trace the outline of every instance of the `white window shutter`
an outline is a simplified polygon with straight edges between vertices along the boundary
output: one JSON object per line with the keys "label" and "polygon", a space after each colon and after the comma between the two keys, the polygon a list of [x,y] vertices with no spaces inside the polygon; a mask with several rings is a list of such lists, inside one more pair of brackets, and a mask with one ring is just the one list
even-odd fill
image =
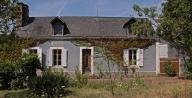
{"label": "white window shutter", "polygon": [[52,62],[52,49],[49,49],[48,52],[48,59],[49,57],[48,62],[48,66],[52,66],[53,65]]}
{"label": "white window shutter", "polygon": [[27,53],[29,53],[28,49],[22,49],[22,54]]}
{"label": "white window shutter", "polygon": [[42,62],[42,48],[38,48],[37,51],[38,57],[40,61],[41,64]]}
{"label": "white window shutter", "polygon": [[137,49],[137,66],[144,66],[143,61],[143,49]]}
{"label": "white window shutter", "polygon": [[66,49],[62,49],[62,66],[67,67],[67,60],[68,54]]}
{"label": "white window shutter", "polygon": [[124,66],[128,66],[129,64],[129,50],[128,49],[124,49],[123,52],[124,62]]}
{"label": "white window shutter", "polygon": [[167,58],[168,56],[168,45],[166,44],[161,44],[163,45],[159,45],[160,54],[160,58]]}

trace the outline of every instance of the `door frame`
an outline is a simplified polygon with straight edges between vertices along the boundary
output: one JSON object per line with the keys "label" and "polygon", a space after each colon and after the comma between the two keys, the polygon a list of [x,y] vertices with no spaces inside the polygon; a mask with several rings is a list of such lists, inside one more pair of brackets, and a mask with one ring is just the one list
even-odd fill
{"label": "door frame", "polygon": [[82,63],[82,50],[85,49],[91,49],[91,74],[95,73],[94,72],[93,67],[93,60],[94,48],[92,47],[80,47],[80,58],[79,69],[81,73],[83,73],[83,69],[81,68],[83,68]]}

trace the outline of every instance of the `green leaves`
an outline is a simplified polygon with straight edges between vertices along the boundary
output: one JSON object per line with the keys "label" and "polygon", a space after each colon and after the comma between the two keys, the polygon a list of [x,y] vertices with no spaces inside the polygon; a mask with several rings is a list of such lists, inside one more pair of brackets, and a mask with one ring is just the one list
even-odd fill
{"label": "green leaves", "polygon": [[36,69],[41,67],[40,64],[41,66],[38,56],[35,54],[23,54],[19,61],[18,60],[18,64],[21,68],[24,74],[24,75],[29,76],[36,76]]}
{"label": "green leaves", "polygon": [[19,7],[17,5],[18,0],[1,0],[0,3],[0,34],[8,34],[12,33],[12,32],[15,28],[16,18],[18,18],[19,14],[20,16]]}
{"label": "green leaves", "polygon": [[[138,35],[146,34],[146,33],[158,35],[161,39],[163,39],[171,44],[171,46],[172,46],[180,50],[183,54],[189,56],[192,60],[192,42],[191,38],[192,34],[192,4],[191,0],[166,0],[162,5],[162,12],[159,16],[157,12],[157,7],[143,8],[137,5],[135,5],[134,4],[133,9],[137,12],[138,16],[146,18],[149,21],[143,21],[145,22],[138,21],[133,24],[134,33],[135,33]],[[151,29],[150,26],[151,25],[156,28],[155,30]]]}
{"label": "green leaves", "polygon": [[164,39],[172,44],[172,46],[176,47],[176,48],[180,49],[183,54],[189,56],[191,59],[192,57],[192,39],[191,41],[192,31],[191,27],[192,21],[192,13],[191,15],[192,9],[192,2],[189,0],[166,0],[168,1],[163,4],[163,8],[162,12],[163,12],[159,18],[158,32],[162,32],[157,34],[160,36],[161,36],[162,39]]}
{"label": "green leaves", "polygon": [[47,97],[45,98],[52,98],[59,97],[61,95],[65,95],[66,93],[66,88],[68,88],[70,84],[69,81],[70,78],[66,75],[62,73],[56,73],[48,71],[44,71],[46,72],[43,72],[42,76],[32,77],[29,79],[29,89],[32,90],[35,95],[41,96],[43,95]]}

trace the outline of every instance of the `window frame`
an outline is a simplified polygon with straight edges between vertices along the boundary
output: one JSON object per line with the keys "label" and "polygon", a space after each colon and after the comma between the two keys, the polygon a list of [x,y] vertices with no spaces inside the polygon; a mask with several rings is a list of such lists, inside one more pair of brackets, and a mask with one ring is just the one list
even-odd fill
{"label": "window frame", "polygon": [[[66,49],[63,47],[50,47],[48,51],[49,56],[48,65],[49,67],[60,68],[64,68],[68,67],[68,53],[67,49]],[[54,50],[55,49],[61,49],[62,50],[61,57],[61,65],[58,65],[54,66],[54,65],[53,62],[54,64],[53,59],[53,55],[52,50]]]}
{"label": "window frame", "polygon": [[[137,65],[137,63],[138,62],[137,59],[138,57],[137,56],[138,49],[137,48],[130,48],[130,49],[128,49],[129,55],[128,56],[129,56],[129,61],[128,63],[130,66],[133,66],[134,65],[134,66]],[[131,59],[130,59],[130,54],[131,54]],[[135,62],[134,62],[134,59],[135,59]],[[132,62],[131,65],[130,62]],[[130,52],[131,50],[132,52]],[[133,51],[136,51],[136,52]],[[135,58],[134,58],[135,55]],[[132,53],[132,54],[131,53]],[[135,54],[134,54],[135,53]]]}
{"label": "window frame", "polygon": [[[62,49],[52,49],[52,65],[55,66],[62,66]],[[55,53],[56,50],[56,54]],[[59,53],[60,51],[60,55]],[[60,61],[59,59],[60,57]],[[56,59],[55,57],[56,56]],[[56,62],[56,63],[55,64],[55,62]],[[59,65],[59,63],[60,63],[60,64]]]}

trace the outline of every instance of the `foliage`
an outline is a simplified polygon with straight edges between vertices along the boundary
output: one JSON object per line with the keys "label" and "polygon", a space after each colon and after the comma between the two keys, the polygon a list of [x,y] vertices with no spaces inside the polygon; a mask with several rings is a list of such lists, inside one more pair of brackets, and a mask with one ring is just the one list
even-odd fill
{"label": "foliage", "polygon": [[14,89],[21,88],[22,88],[27,85],[23,85],[26,84],[26,76],[36,76],[36,68],[39,68],[40,66],[40,62],[37,56],[38,55],[32,54],[23,54],[22,58],[21,58],[16,62],[5,61],[2,63],[0,63],[0,77],[1,75],[0,79],[1,79],[0,81],[3,86],[3,89],[14,88]]}
{"label": "foliage", "polygon": [[139,36],[144,35],[146,37],[148,37],[156,33],[153,27],[156,27],[157,25],[156,23],[158,18],[157,7],[153,6],[149,8],[144,7],[144,8],[139,7],[141,6],[135,5],[134,4],[133,9],[136,13],[137,11],[138,16],[142,18],[141,19],[137,19],[134,23],[130,24],[132,25],[132,33],[134,33]]}
{"label": "foliage", "polygon": [[29,89],[32,90],[35,95],[40,96],[44,95],[48,97],[46,98],[52,98],[57,96],[57,97],[61,95],[65,95],[66,91],[66,88],[69,87],[69,78],[68,76],[63,74],[64,73],[55,73],[48,71],[44,71],[46,72],[43,72],[42,76],[32,77],[29,79]]}
{"label": "foliage", "polygon": [[16,62],[22,55],[22,49],[27,48],[31,46],[33,46],[33,44],[37,42],[36,40],[29,38],[18,38],[20,37],[13,38],[9,35],[7,36],[3,36],[1,37],[5,37],[3,41],[1,42],[0,43],[0,62],[3,62],[9,60],[7,61]]}
{"label": "foliage", "polygon": [[25,76],[36,76],[36,70],[37,68],[41,68],[41,65],[39,60],[38,55],[34,54],[30,54],[24,53],[18,62],[18,64],[21,68]]}
{"label": "foliage", "polygon": [[[192,38],[191,40],[192,33],[192,28],[191,30],[192,22],[191,14],[192,12],[192,4],[191,0],[166,0],[162,5],[162,13],[160,14],[157,13],[157,7],[143,8],[137,5],[136,5],[132,8],[137,12],[138,16],[148,18],[146,19],[150,20],[153,25],[156,29],[154,34],[159,36],[162,39],[170,43],[170,45],[180,50],[180,51],[184,56],[188,56],[191,60],[192,58]],[[139,27],[134,28],[137,30],[141,30],[141,28]],[[143,24],[147,24],[149,23],[143,22]],[[147,31],[150,32],[151,32],[151,30]]]}
{"label": "foliage", "polygon": [[162,13],[160,17],[159,16],[159,21],[158,30],[157,28],[158,33],[161,37],[162,38],[167,41],[173,46],[180,50],[182,53],[182,54],[186,55],[192,59],[192,38],[191,40],[192,32],[192,27],[191,29],[192,23],[192,15],[191,17],[192,9],[192,4],[191,0],[168,0],[161,6],[163,6]]}
{"label": "foliage", "polygon": [[135,79],[130,80],[128,86],[132,88],[141,87],[145,86],[144,82],[145,81],[139,78],[135,78]]}
{"label": "foliage", "polygon": [[0,34],[7,34],[12,33],[15,28],[16,19],[18,18],[21,13],[19,12],[19,8],[17,4],[18,2],[18,0],[1,0],[0,3]]}
{"label": "foliage", "polygon": [[184,66],[186,69],[186,71],[192,73],[192,60],[188,60],[187,63],[184,64]]}
{"label": "foliage", "polygon": [[188,60],[187,63],[184,64],[184,65],[186,72],[184,72],[184,76],[187,80],[188,79],[192,80],[192,60]]}
{"label": "foliage", "polygon": [[7,89],[11,87],[11,82],[12,80],[16,79],[17,75],[18,71],[19,73],[17,65],[14,64],[8,61],[3,62],[5,63],[0,63],[0,84],[2,85],[2,89]]}
{"label": "foliage", "polygon": [[165,63],[164,66],[165,74],[168,76],[173,77],[171,76],[176,76],[176,72],[173,70],[172,65],[170,61],[169,61]]}
{"label": "foliage", "polygon": [[82,73],[78,70],[75,70],[75,86],[78,87],[82,87],[86,85],[87,85],[88,81],[88,75],[86,74],[80,74]]}
{"label": "foliage", "polygon": [[154,44],[155,40],[148,39],[132,38],[134,39],[122,38],[97,38],[99,39],[95,38],[96,39],[92,38],[88,38],[86,39],[75,39],[75,41],[74,41],[76,44],[85,45],[85,43],[87,43],[86,46],[95,46],[95,50],[98,54],[101,53],[104,57],[108,57],[108,59],[109,59],[114,63],[121,66],[121,64],[122,66],[124,62],[123,55],[123,50],[129,48],[144,48],[149,46],[153,44]]}
{"label": "foliage", "polygon": [[27,87],[27,82],[26,77],[23,76],[25,75],[18,75],[18,73],[16,78],[12,80],[10,84],[11,84],[11,89],[22,89]]}

